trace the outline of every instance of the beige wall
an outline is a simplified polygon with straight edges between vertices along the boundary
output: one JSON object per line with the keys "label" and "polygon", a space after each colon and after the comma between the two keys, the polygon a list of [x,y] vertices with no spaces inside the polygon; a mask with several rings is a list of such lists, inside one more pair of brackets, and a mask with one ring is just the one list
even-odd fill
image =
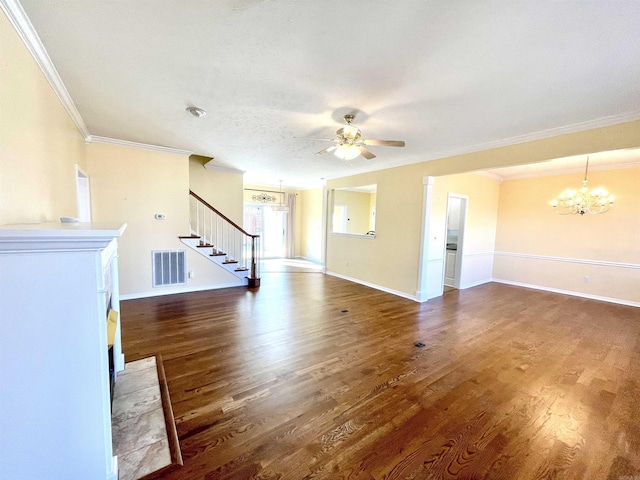
{"label": "beige wall", "polygon": [[[177,156],[95,144],[86,147],[81,136],[21,40],[2,12],[0,19],[0,180],[0,223],[55,221],[59,216],[76,215],[75,164],[91,173],[94,220],[130,221],[123,245],[140,233],[143,246],[131,243],[121,254],[131,259],[131,265],[120,265],[129,274],[123,284],[123,294],[150,290],[150,249],[155,248],[181,248],[175,241],[176,232],[165,227],[175,220],[179,233],[188,228],[187,192],[189,187],[207,190],[215,203],[230,201],[230,218],[242,220],[235,177],[230,188],[211,189],[207,186],[226,182],[193,175],[198,166],[179,156],[175,163],[167,160]],[[422,218],[422,178],[427,175],[440,176],[493,167],[530,163],[566,156],[640,146],[640,121],[611,126],[349,177],[328,181],[328,189],[377,183],[378,187],[376,239],[367,239],[329,236],[327,240],[327,268],[332,271],[411,295],[416,294]],[[579,219],[554,218],[567,220],[561,228],[584,219],[579,228],[595,220],[605,224],[615,246],[613,250],[605,242],[593,244],[578,252],[586,260],[638,264],[637,254],[638,210],[625,214],[623,223],[608,219],[614,215]],[[606,273],[593,275],[587,289],[595,289],[600,282],[612,290],[624,290],[621,295],[602,290],[596,295],[635,298],[636,293],[625,290],[637,284],[636,268],[611,267]],[[518,253],[535,252],[530,255],[578,258],[570,241],[536,246],[530,235],[518,239]],[[512,231],[523,221],[501,207],[496,249],[503,252],[515,243],[501,228],[503,218]],[[527,265],[514,267],[516,260],[505,260],[505,254],[495,260],[494,275],[515,279],[514,272],[527,270]],[[307,223],[298,236],[297,254],[310,255],[306,249],[313,244],[310,233],[319,227]],[[197,265],[196,282],[209,283],[208,274],[199,274],[206,260],[197,256],[197,260],[189,259],[190,265]],[[160,207],[170,214],[170,220],[160,227],[152,217]],[[624,199],[613,184],[610,189],[618,195],[615,211],[624,211]],[[585,275],[580,272],[566,274],[579,283]],[[149,165],[150,156],[169,169],[165,172],[157,165]],[[547,253],[563,244],[565,249],[555,254]],[[518,280],[524,283],[540,281],[534,277]],[[312,204],[317,201],[318,192],[309,194]],[[138,210],[127,211],[131,203],[136,203]],[[145,226],[153,233],[162,232],[156,237],[150,236]],[[160,189],[168,186],[168,193],[162,196]],[[560,180],[557,191],[567,187]],[[307,211],[302,200],[299,212]],[[526,263],[525,257],[519,256],[517,262]],[[578,289],[578,285],[570,284],[566,288]],[[114,197],[117,205],[109,206]],[[548,275],[548,269],[539,275]]]}
{"label": "beige wall", "polygon": [[327,252],[326,265],[327,271],[410,295],[414,295],[417,287],[419,245],[420,239],[422,202],[422,175],[410,173],[408,178],[406,168],[395,168],[355,176],[329,180],[326,187],[329,191],[338,188],[377,184],[377,203],[376,236],[343,236],[330,233],[327,236]]}
{"label": "beige wall", "polygon": [[348,218],[347,225],[347,233],[354,234],[366,234],[370,229],[370,221],[371,215],[370,210],[372,193],[343,190],[336,190],[334,194],[334,204],[340,204],[347,205],[347,214]]}
{"label": "beige wall", "polygon": [[[428,175],[438,176],[480,170],[487,168],[529,164],[563,157],[628,148],[640,148],[640,120],[630,122],[532,141],[429,161],[416,165],[421,165],[420,171],[426,171]],[[398,168],[412,168],[412,166]]]}
{"label": "beige wall", "polygon": [[616,195],[616,202],[610,211],[601,215],[556,215],[548,202],[567,188],[579,188],[583,175],[577,174],[507,181],[502,184],[498,215],[494,277],[502,280],[564,291],[578,292],[585,295],[640,303],[640,168],[589,172],[589,188],[603,186]]}
{"label": "beige wall", "polygon": [[193,155],[189,159],[189,188],[238,225],[242,227],[243,215],[243,175],[240,173],[235,173],[218,170],[209,170],[204,167],[204,163],[211,160],[207,158]]}
{"label": "beige wall", "polygon": [[77,216],[75,173],[75,164],[83,168],[85,164],[85,149],[84,140],[29,52],[4,14],[0,10],[0,224],[33,223],[58,220],[60,216]]}
{"label": "beige wall", "polygon": [[477,174],[470,173],[439,177],[435,178],[432,201],[430,233],[430,253],[427,267],[431,269],[437,278],[438,294],[441,294],[441,284],[443,276],[444,258],[446,243],[446,221],[448,206],[448,199],[450,194],[466,197],[467,210],[463,244],[459,244],[457,253],[462,264],[460,276],[460,288],[465,288],[490,281],[492,277],[493,255],[495,244],[498,204],[500,193],[500,184],[497,180]]}
{"label": "beige wall", "polygon": [[[189,234],[189,205],[190,163],[187,156],[106,144],[91,144],[87,146],[88,166],[92,188],[93,221],[127,223],[127,228],[119,243],[120,290],[123,296],[136,296],[155,295],[201,288],[226,286],[239,283],[236,277],[192,250],[179,241],[178,236]],[[153,288],[152,283],[152,250],[187,250],[187,269],[194,269],[194,278],[187,280],[187,285]],[[167,217],[163,220],[155,220],[156,213],[162,213]],[[207,181],[196,180],[196,185]]]}
{"label": "beige wall", "polygon": [[377,193],[373,191],[370,195],[369,200],[370,201],[369,206],[369,210],[370,214],[373,213],[370,217],[370,221],[369,230],[371,230],[375,231],[375,213],[377,198]]}
{"label": "beige wall", "polygon": [[375,239],[343,237],[329,234],[327,240],[327,270],[348,277],[411,296],[417,295],[422,217],[423,176],[441,176],[482,169],[486,167],[525,164],[564,156],[640,146],[640,121],[622,124],[453,157],[331,180],[326,183],[329,189],[377,183],[377,219]]}
{"label": "beige wall", "polygon": [[301,256],[306,259],[316,262],[322,262],[322,227],[323,205],[323,188],[303,190],[299,196],[301,203]]}
{"label": "beige wall", "polygon": [[465,230],[464,249],[464,254],[473,254],[493,252],[495,243],[495,234],[497,218],[498,202],[500,191],[500,182],[488,177],[471,173],[436,177],[433,191],[432,224],[437,224],[437,230],[431,234],[440,237],[443,248],[446,235],[446,219],[448,194],[456,194],[468,197],[467,208],[467,218]]}

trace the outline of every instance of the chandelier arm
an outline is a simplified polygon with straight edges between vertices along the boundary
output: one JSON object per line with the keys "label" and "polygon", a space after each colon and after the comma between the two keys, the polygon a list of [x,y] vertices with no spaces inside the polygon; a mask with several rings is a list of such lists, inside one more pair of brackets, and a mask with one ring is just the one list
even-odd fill
{"label": "chandelier arm", "polygon": [[614,196],[607,193],[607,191],[600,187],[589,191],[587,187],[587,178],[588,172],[589,156],[587,156],[584,179],[582,182],[582,188],[578,190],[568,189],[551,202],[551,206],[553,207],[556,214],[563,215],[577,214],[584,215],[587,213],[594,215],[600,214],[609,211],[614,202]]}
{"label": "chandelier arm", "polygon": [[587,179],[587,176],[589,160],[589,156],[587,156],[587,158],[585,170],[585,175],[584,180],[586,183]]}

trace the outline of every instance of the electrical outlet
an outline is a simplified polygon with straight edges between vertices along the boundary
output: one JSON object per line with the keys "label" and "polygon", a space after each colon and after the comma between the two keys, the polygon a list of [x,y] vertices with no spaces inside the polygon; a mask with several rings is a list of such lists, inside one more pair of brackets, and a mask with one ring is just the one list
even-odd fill
{"label": "electrical outlet", "polygon": [[584,281],[585,283],[589,283],[590,281],[590,277],[588,276],[584,276]]}
{"label": "electrical outlet", "polygon": [[345,267],[348,267],[349,266],[349,262],[347,261],[345,261]]}
{"label": "electrical outlet", "polygon": [[193,269],[189,269],[188,272],[188,278],[193,279],[194,277],[194,271]]}

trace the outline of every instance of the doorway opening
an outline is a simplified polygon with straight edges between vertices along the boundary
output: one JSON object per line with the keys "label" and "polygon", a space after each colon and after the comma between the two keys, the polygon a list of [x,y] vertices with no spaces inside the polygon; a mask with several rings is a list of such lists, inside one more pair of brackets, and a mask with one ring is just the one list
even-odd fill
{"label": "doorway opening", "polygon": [[446,239],[443,272],[443,288],[449,287],[456,289],[460,289],[463,258],[464,235],[466,220],[468,197],[450,193],[448,196],[445,233]]}
{"label": "doorway opening", "polygon": [[82,171],[78,165],[76,165],[76,183],[78,220],[81,222],[91,222],[91,211],[90,186],[89,177],[86,173]]}
{"label": "doorway opening", "polygon": [[286,217],[287,213],[280,211],[274,211],[271,205],[257,204],[244,204],[244,228],[249,232],[261,236],[261,240],[260,244],[261,248],[260,255],[262,259],[284,258],[285,256],[287,225]]}
{"label": "doorway opening", "polygon": [[333,228],[334,233],[348,233],[348,205],[342,204],[334,204],[333,223],[332,221]]}

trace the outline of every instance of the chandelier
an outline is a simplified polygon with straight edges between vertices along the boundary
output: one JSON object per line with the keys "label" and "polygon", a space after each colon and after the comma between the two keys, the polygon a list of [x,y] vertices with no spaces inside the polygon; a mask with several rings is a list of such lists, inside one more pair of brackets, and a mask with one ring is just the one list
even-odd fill
{"label": "chandelier", "polygon": [[551,204],[557,214],[563,215],[574,214],[578,214],[583,215],[587,213],[592,214],[599,214],[607,212],[614,202],[614,196],[609,194],[604,188],[600,187],[593,189],[589,191],[587,187],[587,177],[589,158],[587,156],[584,179],[582,181],[582,186],[579,190],[573,189],[568,189],[559,195],[556,199],[552,200]]}
{"label": "chandelier", "polygon": [[283,195],[282,188],[282,180],[280,180],[280,186],[279,190],[280,196],[280,201],[279,205],[274,205],[271,207],[273,211],[287,212],[291,211],[288,205],[283,205],[282,199]]}

